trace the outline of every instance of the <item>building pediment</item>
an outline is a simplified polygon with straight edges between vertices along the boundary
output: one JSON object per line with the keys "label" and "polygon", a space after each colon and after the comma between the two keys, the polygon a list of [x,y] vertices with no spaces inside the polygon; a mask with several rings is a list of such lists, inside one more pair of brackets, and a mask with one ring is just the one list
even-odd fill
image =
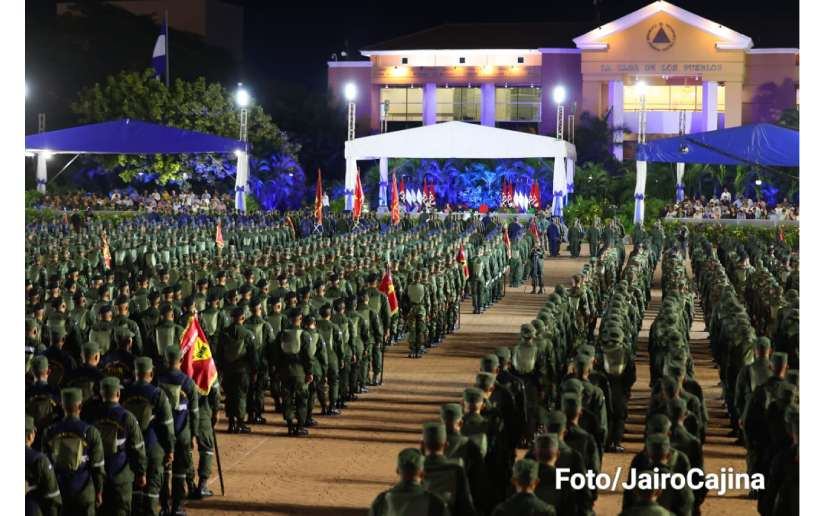
{"label": "building pediment", "polygon": [[662,21],[670,19],[691,27],[700,32],[704,33],[706,38],[712,38],[715,48],[719,50],[746,50],[754,46],[751,38],[713,21],[683,9],[663,0],[659,0],[625,16],[596,28],[574,39],[575,45],[582,50],[607,50],[618,35],[634,29],[638,31],[640,25],[646,24],[651,26],[644,31],[647,44],[655,51],[666,51],[675,45],[678,37],[672,24]]}

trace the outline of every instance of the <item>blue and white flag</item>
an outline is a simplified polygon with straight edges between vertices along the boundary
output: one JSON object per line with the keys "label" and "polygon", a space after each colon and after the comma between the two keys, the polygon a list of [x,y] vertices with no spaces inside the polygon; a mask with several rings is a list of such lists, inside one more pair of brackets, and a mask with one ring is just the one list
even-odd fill
{"label": "blue and white flag", "polygon": [[161,32],[156,41],[152,56],[152,65],[155,70],[157,79],[166,79],[167,65],[167,47],[168,27],[166,21],[164,21]]}

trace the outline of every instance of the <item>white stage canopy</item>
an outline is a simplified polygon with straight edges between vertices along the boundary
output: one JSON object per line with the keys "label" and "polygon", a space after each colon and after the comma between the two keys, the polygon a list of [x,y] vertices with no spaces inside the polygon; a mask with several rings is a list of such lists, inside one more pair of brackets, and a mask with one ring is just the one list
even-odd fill
{"label": "white stage canopy", "polygon": [[567,193],[572,191],[572,174],[568,178],[566,161],[572,167],[576,159],[575,146],[569,142],[550,137],[456,121],[452,121],[358,138],[345,142],[346,174],[345,183],[346,209],[351,210],[358,160],[368,160],[379,159],[381,178],[379,207],[386,207],[386,189],[388,182],[388,158],[446,159],[501,159],[554,158],[553,193],[553,214],[560,213]]}

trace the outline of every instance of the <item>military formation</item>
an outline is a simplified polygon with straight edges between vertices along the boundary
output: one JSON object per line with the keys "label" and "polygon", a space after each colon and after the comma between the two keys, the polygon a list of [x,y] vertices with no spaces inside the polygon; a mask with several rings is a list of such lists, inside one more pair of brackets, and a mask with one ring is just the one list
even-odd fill
{"label": "military formation", "polygon": [[782,240],[754,237],[742,242],[724,235],[715,247],[705,236],[694,236],[691,245],[691,259],[708,324],[714,361],[718,364],[732,436],[747,449],[747,472],[763,474],[767,480],[765,490],[751,491],[750,496],[758,499],[758,510],[762,516],[799,513],[799,280],[798,257]]}
{"label": "military formation", "polygon": [[[334,416],[384,379],[383,354],[388,346],[406,339],[410,357],[420,357],[459,326],[459,303],[470,292],[479,313],[503,296],[507,260],[502,228],[495,220],[459,217],[408,219],[393,228],[365,216],[356,229],[347,216],[334,216],[316,230],[305,213],[296,212],[281,218],[270,215],[210,217],[148,215],[111,224],[92,219],[74,229],[60,224],[29,226],[26,233],[26,391],[27,433],[27,503],[45,513],[82,514],[184,514],[185,500],[212,496],[209,486],[216,451],[215,430],[222,404],[229,433],[250,433],[254,425],[264,424],[268,398],[284,420],[289,436],[305,436],[317,422],[314,416]],[[205,390],[181,370],[181,338],[195,317],[204,332],[220,378]],[[54,472],[57,491],[42,476]]]}

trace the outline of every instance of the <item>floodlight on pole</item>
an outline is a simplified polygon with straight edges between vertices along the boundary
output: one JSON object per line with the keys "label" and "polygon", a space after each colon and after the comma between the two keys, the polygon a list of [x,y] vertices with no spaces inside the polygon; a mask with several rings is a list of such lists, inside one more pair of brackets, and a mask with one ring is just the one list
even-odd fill
{"label": "floodlight on pole", "polygon": [[235,95],[236,104],[240,107],[240,140],[246,144],[248,137],[248,108],[251,98],[247,90],[243,87],[242,83],[238,83],[238,88]]}
{"label": "floodlight on pole", "polygon": [[244,108],[248,107],[250,100],[250,96],[247,90],[243,88],[242,83],[238,83],[238,89],[235,96],[236,102],[240,108]]}
{"label": "floodlight on pole", "polygon": [[557,106],[556,123],[556,139],[564,139],[564,127],[565,123],[564,110],[564,102],[566,98],[566,91],[564,87],[559,85],[552,90],[552,97]]}
{"label": "floodlight on pole", "polygon": [[356,106],[355,101],[357,94],[357,89],[354,83],[349,82],[344,87],[344,96],[348,103],[347,118],[347,141],[355,139],[355,114]]}

